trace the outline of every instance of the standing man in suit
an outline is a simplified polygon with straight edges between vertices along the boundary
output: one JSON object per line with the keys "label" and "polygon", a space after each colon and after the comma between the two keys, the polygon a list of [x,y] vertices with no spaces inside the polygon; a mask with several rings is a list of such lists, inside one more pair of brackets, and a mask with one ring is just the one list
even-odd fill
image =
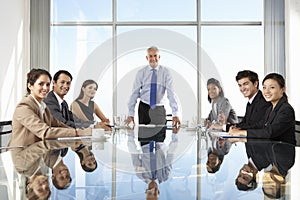
{"label": "standing man in suit", "polygon": [[138,98],[140,98],[139,109],[138,107],[139,124],[166,124],[166,111],[164,107],[165,97],[166,92],[170,103],[170,107],[172,108],[172,122],[173,126],[180,125],[180,121],[178,115],[178,106],[173,89],[173,83],[171,75],[169,71],[165,66],[159,65],[160,56],[159,51],[157,47],[152,46],[147,49],[147,54],[146,58],[149,64],[145,66],[137,72],[136,78],[133,87],[132,93],[128,103],[128,107],[129,111],[127,122],[129,123],[134,121],[135,106]]}
{"label": "standing man in suit", "polygon": [[59,71],[55,73],[52,83],[53,83],[53,90],[50,92],[48,94],[44,101],[46,103],[50,110],[52,115],[57,119],[67,125],[74,128],[87,128],[91,126],[96,125],[101,127],[105,129],[111,129],[103,124],[94,122],[95,121],[89,121],[85,122],[75,116],[69,109],[68,103],[64,100],[64,96],[69,92],[72,80],[72,76],[68,71],[64,70],[59,70]]}

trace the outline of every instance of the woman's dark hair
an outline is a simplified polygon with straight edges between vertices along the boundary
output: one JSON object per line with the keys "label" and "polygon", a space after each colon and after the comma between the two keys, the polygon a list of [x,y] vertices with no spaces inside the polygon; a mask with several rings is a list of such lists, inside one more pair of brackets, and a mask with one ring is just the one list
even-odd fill
{"label": "woman's dark hair", "polygon": [[27,94],[30,94],[31,91],[30,90],[28,87],[28,84],[33,85],[34,85],[34,84],[41,75],[47,75],[49,78],[51,82],[52,78],[50,74],[47,70],[41,69],[37,69],[33,68],[35,69],[31,69],[29,73],[27,73],[27,85],[26,83],[27,90]]}
{"label": "woman's dark hair", "polygon": [[[263,80],[262,83],[263,85],[264,83],[267,79],[271,79],[276,81],[279,84],[280,88],[285,88],[285,80],[282,75],[281,75],[277,73],[271,73],[267,75],[266,75]],[[286,99],[288,98],[285,92],[284,91],[283,95]]]}
{"label": "woman's dark hair", "polygon": [[254,72],[249,70],[242,70],[244,71],[239,71],[237,75],[236,76],[236,81],[239,82],[237,81],[243,78],[249,78],[249,80],[254,84],[257,80],[258,85],[257,86],[257,90],[259,87],[259,81],[257,73]]}
{"label": "woman's dark hair", "polygon": [[96,91],[98,88],[98,84],[93,80],[89,79],[85,81],[84,81],[81,87],[79,96],[75,99],[78,100],[79,100],[83,98],[84,94],[83,90],[81,89],[84,88],[89,85],[92,84],[96,84]]}
{"label": "woman's dark hair", "polygon": [[53,78],[54,81],[56,82],[61,74],[64,74],[70,77],[70,78],[72,82],[73,77],[72,77],[71,73],[65,70],[60,70],[56,72]]}
{"label": "woman's dark hair", "polygon": [[215,172],[219,171],[221,165],[223,161],[224,155],[219,155],[216,149],[209,148],[207,153],[207,157],[210,157],[208,156],[212,154],[215,155],[217,158],[218,156],[219,162],[216,166],[215,166],[211,168],[209,165],[209,158],[206,163],[206,168],[209,174],[210,173],[217,173]]}
{"label": "woman's dark hair", "polygon": [[[224,93],[223,88],[222,88],[220,83],[217,79],[211,78],[210,79],[209,78],[207,82],[207,86],[210,84],[214,84],[215,85],[219,88],[220,92],[219,95],[220,97],[224,97]],[[208,100],[210,104],[212,100],[211,99],[208,94]]]}
{"label": "woman's dark hair", "polygon": [[[90,168],[85,165],[82,165],[81,163],[84,158],[82,153],[79,151],[75,151],[76,153],[79,157],[81,166],[84,171],[89,172],[93,172],[97,167],[97,162],[95,162],[95,168]],[[93,154],[91,151],[89,155],[93,155]]]}

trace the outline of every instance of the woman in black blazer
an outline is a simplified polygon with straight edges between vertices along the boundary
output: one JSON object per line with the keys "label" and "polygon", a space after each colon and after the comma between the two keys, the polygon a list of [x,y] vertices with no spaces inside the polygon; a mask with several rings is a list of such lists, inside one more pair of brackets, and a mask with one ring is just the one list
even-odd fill
{"label": "woman in black blazer", "polygon": [[231,128],[229,131],[230,135],[235,136],[247,136],[247,138],[260,138],[278,140],[295,144],[295,115],[293,107],[288,103],[287,96],[285,92],[285,81],[282,75],[275,73],[269,73],[264,79],[262,83],[263,87],[262,93],[267,102],[271,102],[272,106],[267,110],[264,119],[256,126],[250,128],[246,130],[242,130],[235,128]]}

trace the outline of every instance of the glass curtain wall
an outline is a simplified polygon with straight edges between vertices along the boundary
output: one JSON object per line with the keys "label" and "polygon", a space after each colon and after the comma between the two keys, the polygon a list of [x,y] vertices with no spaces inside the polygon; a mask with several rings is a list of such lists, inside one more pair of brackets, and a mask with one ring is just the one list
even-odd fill
{"label": "glass curtain wall", "polygon": [[[263,0],[184,0],[155,0],[151,1],[137,0],[76,0],[51,0],[50,72],[53,74],[60,69],[69,70],[74,77],[70,93],[65,97],[69,104],[78,96],[82,82],[87,79],[93,79],[98,82],[99,88],[94,99],[106,115],[112,120],[113,115],[127,115],[127,104],[132,88],[136,72],[142,66],[147,64],[146,55],[146,49],[150,46],[155,45],[160,49],[161,59],[160,64],[169,67],[174,79],[174,88],[180,104],[182,120],[193,120],[197,115],[202,118],[206,117],[211,109],[211,105],[207,102],[207,94],[206,81],[213,77],[220,81],[229,100],[239,116],[244,116],[246,99],[240,93],[234,77],[239,70],[249,69],[257,72],[262,79],[264,72],[263,28],[262,24],[263,16]],[[171,112],[167,106],[167,112]]]}
{"label": "glass curtain wall", "polygon": [[[263,37],[264,36],[262,24],[263,16],[263,0],[163,0],[154,0],[150,1],[140,0],[51,0],[50,74],[52,74],[61,69],[71,71],[73,78],[71,89],[66,98],[69,104],[79,95],[80,87],[84,80],[91,79],[97,81],[99,87],[94,99],[108,118],[112,121],[114,115],[127,115],[127,103],[130,95],[137,70],[142,66],[147,64],[146,55],[146,49],[151,46],[157,46],[160,50],[161,57],[160,64],[167,66],[171,71],[174,81],[174,87],[180,106],[182,120],[191,122],[196,119],[207,117],[211,107],[207,99],[206,81],[213,77],[220,81],[229,100],[239,116],[244,116],[246,100],[239,91],[235,78],[236,73],[241,70],[250,69],[257,72],[261,78],[264,74]],[[117,180],[135,180],[135,175],[120,169],[112,168],[101,175],[104,179],[99,182],[87,175],[75,183],[77,188],[81,188],[83,192],[77,192],[76,197],[81,198],[89,189],[99,186],[99,192],[113,198],[117,196],[126,196],[134,192],[129,189],[120,188]],[[122,148],[106,153],[103,159],[105,164],[113,165],[124,158],[122,153],[127,152],[126,144],[122,145],[122,136],[120,132],[114,139],[121,144]],[[141,184],[135,184],[134,191],[143,191],[145,186]],[[199,183],[192,182],[191,189],[199,191]],[[68,163],[72,172],[76,173],[75,164]],[[103,188],[103,183],[111,184],[111,189]],[[198,174],[196,167],[192,169],[191,174]],[[166,107],[168,113],[171,113],[171,109]]]}

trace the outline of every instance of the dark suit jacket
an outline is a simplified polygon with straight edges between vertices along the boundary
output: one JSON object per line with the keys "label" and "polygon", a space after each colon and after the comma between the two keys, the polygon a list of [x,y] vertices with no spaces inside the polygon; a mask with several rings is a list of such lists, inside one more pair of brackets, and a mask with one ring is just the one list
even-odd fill
{"label": "dark suit jacket", "polygon": [[257,94],[253,100],[251,104],[249,109],[247,109],[244,117],[242,121],[238,124],[236,126],[242,129],[254,128],[258,128],[258,127],[260,123],[264,118],[266,111],[270,106],[271,108],[271,103],[266,101],[263,96],[261,91],[259,90]]}
{"label": "dark suit jacket", "polygon": [[50,110],[52,115],[57,119],[67,125],[74,128],[86,128],[90,126],[90,125],[95,123],[90,121],[84,122],[76,117],[69,109],[69,113],[70,119],[68,120],[66,120],[63,116],[59,103],[53,91],[50,91],[44,101],[46,103]]}
{"label": "dark suit jacket", "polygon": [[278,140],[294,144],[296,144],[295,137],[295,115],[293,107],[287,102],[287,98],[286,97],[282,97],[272,111],[272,107],[270,107],[267,110],[263,121],[261,121],[258,127],[261,127],[258,129],[247,129],[247,137],[250,138],[262,138]]}

